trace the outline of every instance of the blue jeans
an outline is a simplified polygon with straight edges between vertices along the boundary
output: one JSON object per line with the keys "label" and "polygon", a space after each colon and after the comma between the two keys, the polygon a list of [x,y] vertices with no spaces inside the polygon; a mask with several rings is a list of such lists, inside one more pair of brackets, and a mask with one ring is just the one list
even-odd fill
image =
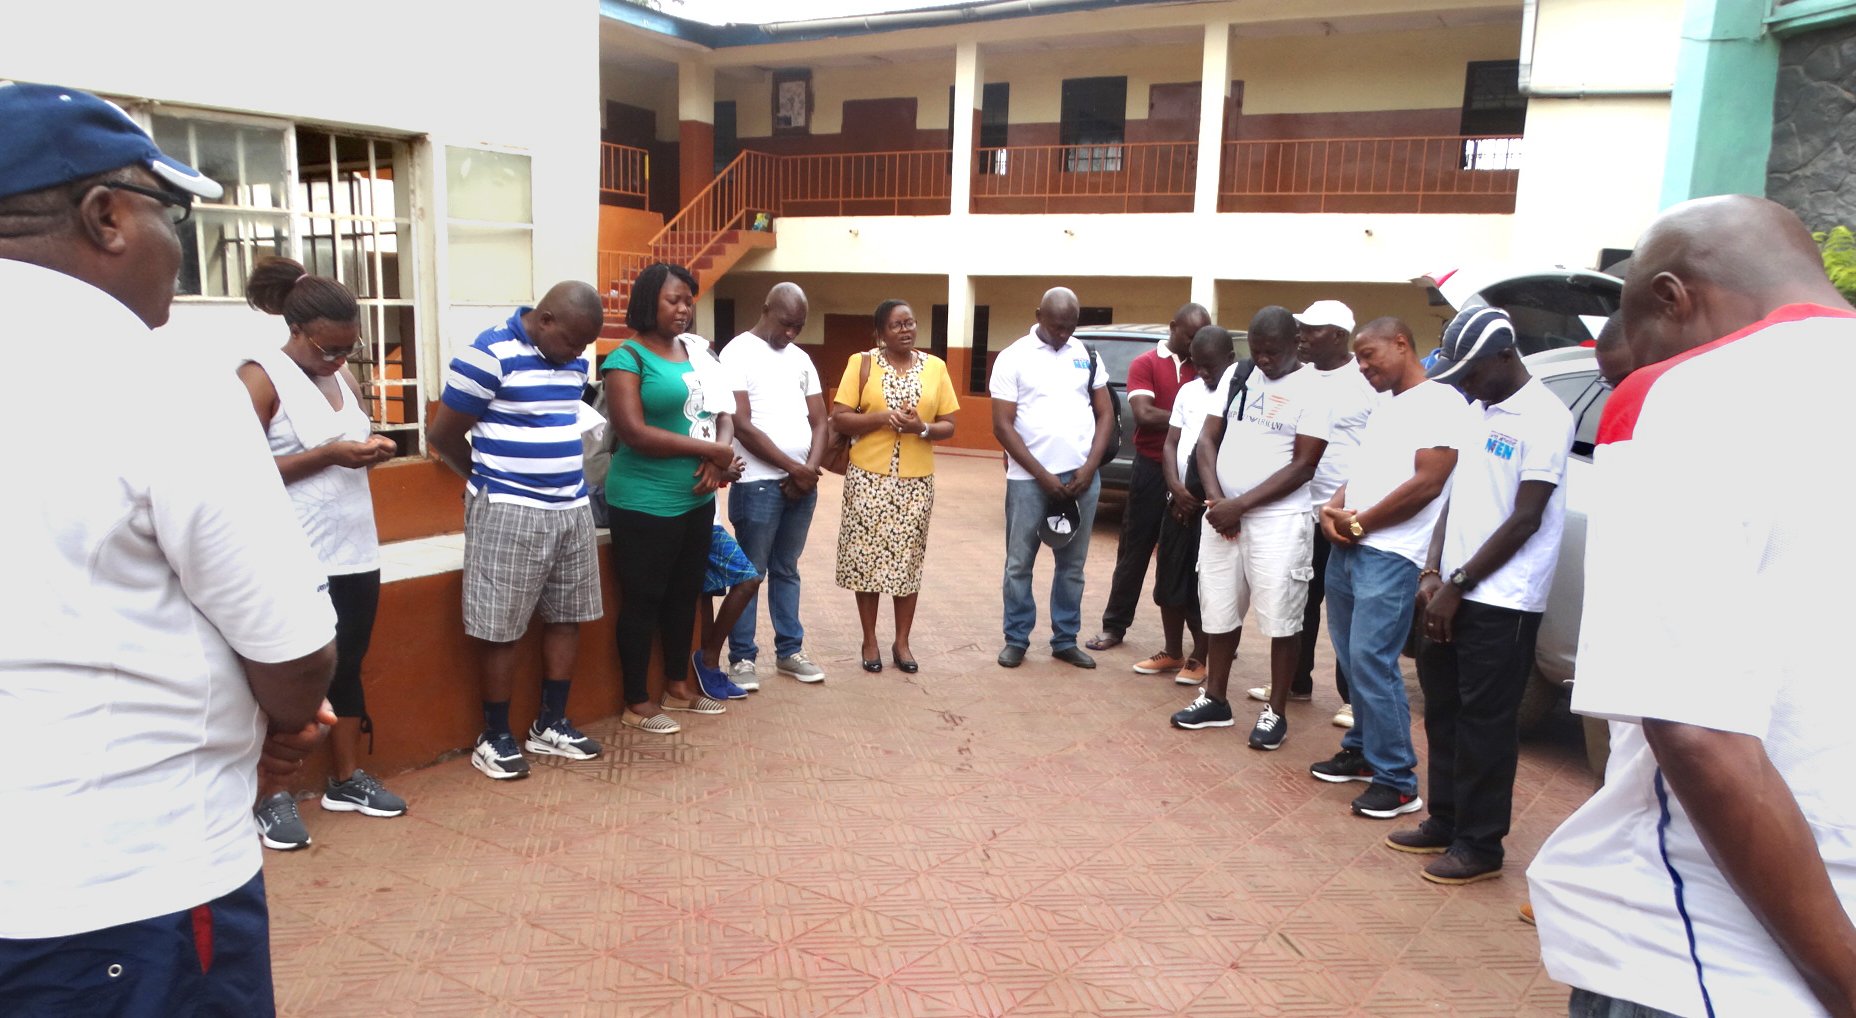
{"label": "blue jeans", "polygon": [[[1047,499],[1035,480],[1007,480],[1005,509],[1006,553],[1003,588],[1005,644],[1026,649],[1037,617],[1037,608],[1031,585],[1034,562],[1041,543],[1038,534]],[[1079,531],[1065,547],[1054,550],[1054,569],[1050,591],[1051,647],[1054,651],[1076,646],[1081,620],[1081,603],[1084,586],[1084,572],[1100,487],[1099,474],[1077,501],[1080,515]],[[1057,474],[1066,483],[1075,477],[1074,471]]]}
{"label": "blue jeans", "polygon": [[1357,722],[1342,738],[1342,748],[1361,752],[1374,774],[1373,780],[1407,794],[1417,794],[1416,757],[1411,737],[1410,707],[1398,661],[1412,624],[1420,568],[1401,556],[1375,548],[1335,546],[1331,552],[1325,580],[1329,627],[1338,662],[1347,677]]}
{"label": "blue jeans", "polygon": [[[799,499],[790,501],[781,493],[779,480],[734,483],[728,498],[728,512],[736,540],[755,567],[765,578],[762,589],[769,601],[769,613],[776,636],[775,647],[777,658],[789,657],[803,649],[804,631],[799,618],[801,585],[798,569],[817,502],[816,489]],[[757,658],[756,632],[760,591],[750,600],[728,637],[730,662],[753,661]]]}

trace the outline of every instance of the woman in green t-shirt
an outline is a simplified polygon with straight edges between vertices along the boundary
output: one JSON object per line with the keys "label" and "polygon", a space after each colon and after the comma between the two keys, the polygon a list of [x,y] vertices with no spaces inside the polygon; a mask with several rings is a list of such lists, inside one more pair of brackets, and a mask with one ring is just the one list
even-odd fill
{"label": "woman in green t-shirt", "polygon": [[[625,725],[658,734],[675,734],[681,727],[661,710],[721,715],[725,705],[703,694],[689,676],[690,645],[712,533],[715,490],[741,473],[732,444],[732,387],[703,339],[684,334],[692,319],[698,283],[684,267],[659,263],[643,269],[633,284],[625,320],[636,336],[612,352],[601,366],[612,426],[618,438],[608,472],[605,494],[610,507],[611,561],[622,604],[615,625],[627,707],[620,717]],[[662,645],[665,686],[661,706],[648,693],[648,668],[654,635]]]}

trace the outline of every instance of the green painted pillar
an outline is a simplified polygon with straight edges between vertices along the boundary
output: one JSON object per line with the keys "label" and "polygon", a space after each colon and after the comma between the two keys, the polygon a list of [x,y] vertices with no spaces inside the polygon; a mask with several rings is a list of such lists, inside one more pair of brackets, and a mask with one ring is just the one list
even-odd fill
{"label": "green painted pillar", "polygon": [[1778,42],[1764,26],[1769,0],[1687,0],[1675,84],[1671,102],[1669,143],[1662,194],[1663,207],[1696,197],[1732,193],[1764,195],[1773,124],[1773,109],[1779,58]]}

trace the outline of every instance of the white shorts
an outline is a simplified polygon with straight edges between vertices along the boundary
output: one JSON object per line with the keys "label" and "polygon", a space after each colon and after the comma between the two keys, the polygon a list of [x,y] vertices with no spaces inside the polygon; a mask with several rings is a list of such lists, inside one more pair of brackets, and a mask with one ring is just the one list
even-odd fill
{"label": "white shorts", "polygon": [[1200,603],[1204,633],[1222,634],[1237,630],[1253,605],[1261,635],[1272,639],[1300,634],[1312,571],[1313,516],[1303,513],[1246,517],[1235,540],[1227,539],[1202,520],[1199,563]]}

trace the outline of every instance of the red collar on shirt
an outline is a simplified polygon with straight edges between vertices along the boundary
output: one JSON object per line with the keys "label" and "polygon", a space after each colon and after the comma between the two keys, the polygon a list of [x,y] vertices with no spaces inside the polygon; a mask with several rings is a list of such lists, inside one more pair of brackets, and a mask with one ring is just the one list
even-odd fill
{"label": "red collar on shirt", "polygon": [[1596,440],[1597,446],[1631,440],[1644,403],[1653,385],[1673,367],[1773,326],[1816,318],[1856,318],[1856,312],[1806,303],[1782,305],[1762,319],[1728,335],[1633,372],[1617,388],[1603,410]]}

